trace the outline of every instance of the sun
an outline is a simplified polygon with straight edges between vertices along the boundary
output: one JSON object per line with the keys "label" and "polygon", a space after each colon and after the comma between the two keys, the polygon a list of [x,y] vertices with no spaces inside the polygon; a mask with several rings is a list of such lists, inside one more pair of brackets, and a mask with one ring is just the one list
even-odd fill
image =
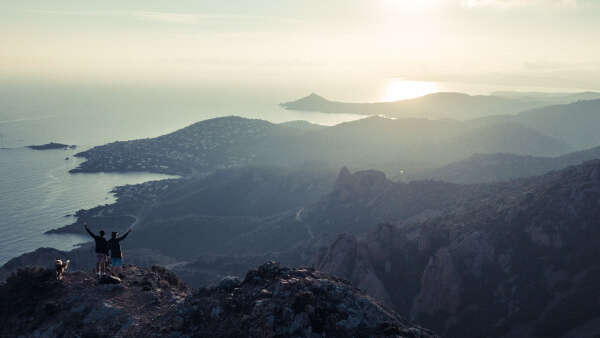
{"label": "sun", "polygon": [[411,81],[400,79],[390,79],[385,87],[385,91],[382,100],[388,102],[414,98],[423,96],[432,93],[437,92],[439,88],[437,84],[432,82],[416,81]]}
{"label": "sun", "polygon": [[386,0],[385,3],[389,6],[400,9],[405,10],[420,10],[436,8],[440,6],[442,0]]}

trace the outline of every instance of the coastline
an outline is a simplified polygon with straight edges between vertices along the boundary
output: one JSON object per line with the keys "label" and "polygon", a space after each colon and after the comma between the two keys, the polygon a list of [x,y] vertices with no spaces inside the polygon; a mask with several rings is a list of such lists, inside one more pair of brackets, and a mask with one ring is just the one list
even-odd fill
{"label": "coastline", "polygon": [[[69,174],[69,170],[78,165],[81,160],[72,157],[74,151],[35,151],[24,146],[5,150],[7,152],[0,160],[2,176],[0,183],[4,195],[0,200],[0,213],[4,215],[0,221],[3,238],[0,244],[0,266],[20,256],[44,247],[50,247],[59,250],[68,251],[91,239],[83,230],[82,222],[92,216],[92,221],[115,231],[121,231],[135,222],[136,213],[129,210],[123,212],[105,213],[103,218],[94,218],[100,210],[115,209],[114,205],[121,194],[127,195],[129,190],[134,190],[139,183],[172,179],[176,177],[158,173],[146,172],[124,173],[92,173],[84,175]],[[63,160],[67,155],[72,158],[71,162]]]}
{"label": "coastline", "polygon": [[82,234],[87,235],[83,226],[84,222],[87,222],[91,230],[96,231],[103,229],[108,232],[115,231],[122,232],[135,225],[140,221],[141,213],[143,213],[144,205],[154,202],[157,198],[156,193],[169,187],[170,185],[181,184],[181,178],[166,178],[161,180],[151,181],[138,184],[119,186],[110,191],[116,198],[116,202],[109,204],[100,205],[87,209],[80,209],[73,216],[77,221],[67,225],[46,231],[45,234]]}

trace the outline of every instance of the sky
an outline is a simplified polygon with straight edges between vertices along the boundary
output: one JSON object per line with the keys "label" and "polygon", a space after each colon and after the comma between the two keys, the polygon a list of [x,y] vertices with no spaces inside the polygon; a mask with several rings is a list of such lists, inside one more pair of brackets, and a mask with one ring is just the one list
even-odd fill
{"label": "sky", "polygon": [[443,81],[554,88],[600,89],[600,19],[600,0],[232,0],[178,1],[138,0],[120,1],[40,0],[0,1],[0,81],[41,81],[79,83],[123,82],[144,85],[156,83],[182,85],[193,83],[228,83],[232,81],[247,83],[342,83],[388,78],[399,78],[414,81]]}

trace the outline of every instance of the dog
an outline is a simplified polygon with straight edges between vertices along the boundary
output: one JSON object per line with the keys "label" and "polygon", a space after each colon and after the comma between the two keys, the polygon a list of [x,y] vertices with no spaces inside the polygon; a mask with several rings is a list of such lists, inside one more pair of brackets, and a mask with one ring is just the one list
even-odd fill
{"label": "dog", "polygon": [[56,259],[55,263],[56,269],[56,279],[60,281],[61,280],[63,279],[63,276],[66,271],[67,271],[70,261],[71,260],[67,260],[64,262],[60,259]]}

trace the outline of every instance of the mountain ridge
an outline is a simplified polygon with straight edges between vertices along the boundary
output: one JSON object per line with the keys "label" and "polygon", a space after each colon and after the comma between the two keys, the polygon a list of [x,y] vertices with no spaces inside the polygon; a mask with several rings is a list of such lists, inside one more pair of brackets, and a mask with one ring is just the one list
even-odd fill
{"label": "mountain ridge", "polygon": [[414,325],[353,287],[346,281],[306,268],[289,269],[271,261],[247,272],[243,280],[232,278],[223,279],[217,287],[191,290],[172,272],[156,265],[149,269],[126,265],[119,284],[104,284],[91,274],[84,272],[66,273],[62,281],[56,281],[52,270],[40,268],[25,268],[10,276],[5,284],[0,285],[0,336],[123,336],[131,337],[196,336],[229,337],[241,335],[250,337],[311,336],[317,335],[336,336],[393,337],[419,338],[436,337],[433,332]]}

